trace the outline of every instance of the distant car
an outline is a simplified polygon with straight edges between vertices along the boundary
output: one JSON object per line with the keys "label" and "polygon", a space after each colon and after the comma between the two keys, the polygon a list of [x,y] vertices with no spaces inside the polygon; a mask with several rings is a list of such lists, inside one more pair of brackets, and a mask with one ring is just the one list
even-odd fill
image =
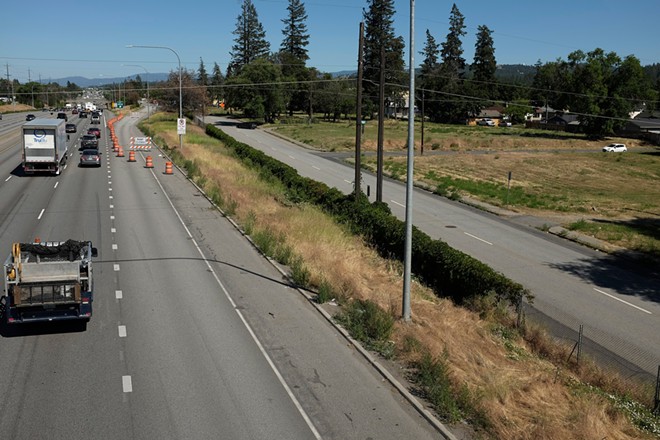
{"label": "distant car", "polygon": [[101,167],[101,154],[98,149],[84,149],[81,154],[79,166],[83,167],[84,166],[94,166]]}
{"label": "distant car", "polygon": [[90,127],[87,132],[88,135],[92,135],[96,136],[97,139],[101,137],[101,130],[97,127]]}
{"label": "distant car", "polygon": [[75,133],[77,132],[77,128],[76,124],[68,123],[65,127],[65,131],[68,133]]}
{"label": "distant car", "polygon": [[500,121],[498,125],[500,127],[511,127],[512,125],[512,123],[508,121]]}
{"label": "distant car", "polygon": [[100,124],[100,118],[98,114],[96,115],[92,115],[90,123],[93,124]]}
{"label": "distant car", "polygon": [[82,136],[80,144],[80,150],[91,149],[97,149],[98,147],[98,138],[93,134],[86,134]]}
{"label": "distant car", "polygon": [[65,119],[63,120],[68,121],[68,117],[67,117],[66,113],[62,112],[59,112],[57,115],[57,119]]}
{"label": "distant car", "polygon": [[495,123],[492,119],[488,118],[483,118],[477,122],[477,125],[482,126],[495,126]]}
{"label": "distant car", "polygon": [[30,121],[36,119],[36,116],[33,114],[27,114],[26,117],[26,121]]}
{"label": "distant car", "polygon": [[79,118],[87,118],[87,113],[84,111],[80,111],[79,114]]}
{"label": "distant car", "polygon": [[603,153],[604,152],[626,152],[627,148],[625,144],[616,143],[612,143],[602,148]]}
{"label": "distant car", "polygon": [[78,110],[75,108],[72,109],[72,114],[78,114]]}
{"label": "distant car", "polygon": [[242,122],[237,124],[237,128],[248,129],[255,129],[257,128],[257,124],[253,122]]}

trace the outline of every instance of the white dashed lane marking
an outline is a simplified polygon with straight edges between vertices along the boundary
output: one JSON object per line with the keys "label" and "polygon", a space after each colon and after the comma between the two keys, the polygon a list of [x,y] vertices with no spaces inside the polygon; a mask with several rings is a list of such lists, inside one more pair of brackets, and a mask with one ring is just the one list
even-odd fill
{"label": "white dashed lane marking", "polygon": [[132,392],[132,383],[131,376],[129,375],[124,375],[126,376],[122,376],[122,384],[123,392],[127,393]]}

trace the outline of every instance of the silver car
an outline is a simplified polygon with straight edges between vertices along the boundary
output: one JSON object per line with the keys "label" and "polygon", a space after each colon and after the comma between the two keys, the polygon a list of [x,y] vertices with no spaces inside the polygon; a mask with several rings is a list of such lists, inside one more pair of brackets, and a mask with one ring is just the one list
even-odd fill
{"label": "silver car", "polygon": [[101,167],[101,154],[98,149],[86,149],[81,152],[79,167],[88,166],[94,166]]}

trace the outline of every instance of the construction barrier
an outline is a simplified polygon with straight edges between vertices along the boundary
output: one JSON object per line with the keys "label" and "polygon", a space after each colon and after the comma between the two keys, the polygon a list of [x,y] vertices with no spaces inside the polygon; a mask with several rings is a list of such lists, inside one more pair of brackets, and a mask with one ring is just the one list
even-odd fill
{"label": "construction barrier", "polygon": [[146,159],[145,168],[153,168],[152,156],[146,156]]}
{"label": "construction barrier", "polygon": [[152,146],[151,137],[130,137],[130,150],[151,150]]}
{"label": "construction barrier", "polygon": [[129,157],[128,162],[136,162],[135,156],[135,152],[133,151],[129,151]]}
{"label": "construction barrier", "polygon": [[173,166],[172,162],[169,161],[165,163],[165,174],[170,175],[174,174],[173,173]]}

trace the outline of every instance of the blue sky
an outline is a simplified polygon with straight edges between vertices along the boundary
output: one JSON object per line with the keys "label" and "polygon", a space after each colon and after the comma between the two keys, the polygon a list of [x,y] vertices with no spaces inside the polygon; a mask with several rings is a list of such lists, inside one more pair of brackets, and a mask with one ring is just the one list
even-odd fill
{"label": "blue sky", "polygon": [[[169,46],[179,54],[184,68],[197,70],[201,56],[209,72],[216,61],[225,73],[242,0],[199,0],[188,2],[175,2],[170,0],[96,3],[67,0],[32,0],[27,3],[16,1],[3,2],[0,30],[0,50],[1,76],[6,77],[8,65],[10,77],[26,83],[29,75],[32,80],[78,76],[93,78],[126,76],[145,72],[142,68],[121,65],[138,64],[150,72],[168,72],[177,68],[176,56],[168,50],[127,48],[128,44]],[[621,56],[634,55],[645,65],[660,62],[659,39],[660,0],[637,0],[626,2],[618,0],[556,0],[552,2],[497,0],[415,0],[415,65],[420,63],[427,28],[440,44],[447,36],[449,15],[454,2],[465,17],[467,35],[463,39],[464,55],[468,63],[472,62],[477,26],[486,24],[493,32],[496,58],[499,64],[531,64],[565,58],[574,50],[590,51],[598,47]],[[325,72],[356,69],[358,29],[367,0],[305,0],[310,37],[308,65]],[[286,18],[288,0],[253,0],[272,50],[278,50],[282,40],[282,19]],[[395,31],[409,45],[410,0],[396,0]]]}

